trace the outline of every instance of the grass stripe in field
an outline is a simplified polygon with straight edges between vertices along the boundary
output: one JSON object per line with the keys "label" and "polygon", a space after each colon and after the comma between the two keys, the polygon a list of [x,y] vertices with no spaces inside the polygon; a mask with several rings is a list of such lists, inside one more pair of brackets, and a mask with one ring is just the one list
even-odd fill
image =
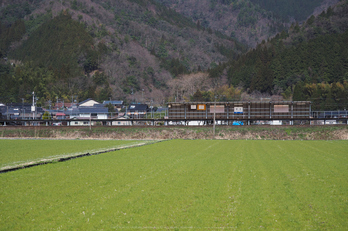
{"label": "grass stripe in field", "polygon": [[173,140],[114,152],[2,174],[0,174],[0,229],[8,230],[25,228],[34,230],[51,229],[79,229],[83,230],[106,229],[188,229],[205,229],[216,230],[220,229],[311,230],[345,230],[348,225],[348,167],[347,159],[348,141],[245,141],[209,140]]}
{"label": "grass stripe in field", "polygon": [[24,166],[44,162],[48,162],[64,158],[81,155],[87,153],[95,153],[117,148],[128,147],[145,143],[151,143],[151,141],[129,140],[46,140],[12,139],[0,139],[0,170],[4,170],[20,166]]}

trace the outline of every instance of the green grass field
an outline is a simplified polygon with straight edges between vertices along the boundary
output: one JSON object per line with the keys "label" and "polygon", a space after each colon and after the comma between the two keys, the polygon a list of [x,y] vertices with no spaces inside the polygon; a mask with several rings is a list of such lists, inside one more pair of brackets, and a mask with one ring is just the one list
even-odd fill
{"label": "green grass field", "polygon": [[[256,230],[347,230],[348,223],[348,141],[250,141],[206,140],[173,140],[159,143],[56,163],[0,174],[0,230],[110,230],[114,229],[123,230],[149,229],[166,230],[218,230],[223,229]],[[39,148],[41,141],[36,141]]]}
{"label": "green grass field", "polygon": [[36,162],[45,159],[57,158],[67,156],[71,156],[89,152],[91,153],[108,149],[122,147],[142,143],[148,142],[150,141],[105,140],[17,140],[19,139],[6,140],[0,139],[0,169],[4,168],[8,166],[14,166],[30,162]]}

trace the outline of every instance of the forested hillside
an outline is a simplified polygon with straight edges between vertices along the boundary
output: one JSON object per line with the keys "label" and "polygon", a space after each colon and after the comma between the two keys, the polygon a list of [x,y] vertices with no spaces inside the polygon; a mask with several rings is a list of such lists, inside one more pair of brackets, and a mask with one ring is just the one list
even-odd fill
{"label": "forested hillside", "polygon": [[266,10],[254,4],[249,0],[193,0],[187,1],[165,0],[156,0],[159,2],[191,18],[196,24],[206,28],[211,28],[233,38],[237,39],[243,43],[247,44],[252,47],[254,47],[264,39],[274,35],[286,27],[282,20],[273,16],[272,12]]}
{"label": "forested hillside", "polygon": [[180,75],[210,69],[246,51],[246,47],[230,37],[198,25],[174,11],[152,0],[131,0],[109,1],[102,0],[42,1],[32,1],[18,0],[4,2],[0,9],[1,28],[0,33],[0,56],[10,61],[1,63],[2,80],[8,84],[0,89],[1,101],[5,102],[14,101],[29,100],[32,91],[36,91],[41,104],[57,97],[69,101],[72,95],[77,95],[80,100],[90,97],[100,100],[115,98],[126,100],[139,100],[141,95],[145,94],[144,100],[152,100],[162,102],[172,94],[167,82]]}
{"label": "forested hillside", "polygon": [[[257,92],[273,94],[281,94],[287,99],[291,99],[292,94],[294,94],[293,100],[310,100],[315,102],[312,109],[324,109],[325,103],[318,104],[318,102],[332,101],[329,108],[343,108],[348,100],[340,94],[335,94],[329,90],[332,88],[336,89],[337,87],[347,94],[348,68],[348,3],[346,1],[334,8],[330,8],[317,17],[312,16],[303,25],[293,24],[287,33],[284,31],[267,42],[264,41],[254,49],[235,60],[234,60],[209,71],[212,78],[219,78],[225,69],[227,72],[229,83],[235,86],[240,86],[250,92]],[[297,88],[301,86],[301,91]],[[322,88],[326,88],[325,92]]]}
{"label": "forested hillside", "polygon": [[278,1],[264,0],[191,0],[187,1],[167,0],[156,0],[159,2],[185,15],[201,26],[217,30],[226,35],[235,38],[249,46],[254,47],[263,40],[266,40],[282,30],[287,29],[290,24],[295,21],[300,22],[304,21],[314,13],[325,10],[331,5],[336,4],[340,0],[282,0]]}
{"label": "forested hillside", "polygon": [[[112,98],[126,101],[147,102],[153,100],[156,105],[171,100],[201,101],[220,100],[249,100],[262,94],[270,95],[281,95],[288,100],[313,100],[313,109],[333,109],[346,107],[348,93],[348,5],[347,0],[343,1],[319,14],[309,17],[302,23],[294,22],[286,27],[287,19],[302,19],[291,12],[301,12],[302,16],[310,12],[317,12],[320,7],[326,7],[337,0],[314,1],[310,3],[295,1],[280,1],[272,5],[270,1],[234,0],[195,0],[185,1],[163,0],[92,0],[48,1],[4,0],[0,7],[0,74],[1,78],[0,93],[0,102],[30,102],[34,90],[40,106],[57,98],[69,103],[73,97],[80,101],[90,97],[100,101]],[[253,48],[249,49],[242,43],[248,44]],[[282,7],[290,7],[286,13]],[[277,16],[277,9],[282,16]],[[276,35],[277,30],[283,31]]]}

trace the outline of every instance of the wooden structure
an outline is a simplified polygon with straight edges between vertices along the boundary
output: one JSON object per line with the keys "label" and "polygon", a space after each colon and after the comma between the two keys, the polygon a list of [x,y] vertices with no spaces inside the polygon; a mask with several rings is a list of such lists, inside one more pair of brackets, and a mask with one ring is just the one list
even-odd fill
{"label": "wooden structure", "polygon": [[311,101],[267,101],[269,102],[255,101],[248,102],[246,101],[234,101],[232,102],[188,102],[180,103],[174,102],[168,103],[168,119],[197,120],[202,120],[213,119],[215,110],[215,120],[271,120],[286,119],[290,120],[295,119],[307,119],[311,117]]}

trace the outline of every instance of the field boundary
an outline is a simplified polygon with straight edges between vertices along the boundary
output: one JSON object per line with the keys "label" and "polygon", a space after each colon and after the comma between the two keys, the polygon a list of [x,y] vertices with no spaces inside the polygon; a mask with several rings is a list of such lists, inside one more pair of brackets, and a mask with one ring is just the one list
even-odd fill
{"label": "field boundary", "polygon": [[304,125],[298,126],[272,126],[268,125],[260,126],[216,126],[215,135],[212,126],[196,127],[192,127],[184,126],[180,127],[176,126],[170,127],[126,127],[95,127],[91,130],[86,128],[66,127],[20,127],[0,126],[0,138],[7,139],[25,138],[34,139],[90,139],[135,140],[150,140],[187,139],[215,139],[238,140],[244,139],[253,140],[348,140],[348,125],[332,125],[324,126],[314,125],[308,126]]}
{"label": "field boundary", "polygon": [[3,173],[14,171],[26,168],[52,163],[68,161],[69,160],[83,157],[88,156],[97,155],[110,152],[122,150],[137,147],[139,147],[152,144],[162,142],[167,140],[154,140],[152,141],[146,141],[136,144],[107,149],[93,152],[81,153],[78,154],[74,153],[66,155],[59,156],[52,158],[45,158],[28,162],[15,165],[11,166],[7,166],[0,168],[0,174]]}

